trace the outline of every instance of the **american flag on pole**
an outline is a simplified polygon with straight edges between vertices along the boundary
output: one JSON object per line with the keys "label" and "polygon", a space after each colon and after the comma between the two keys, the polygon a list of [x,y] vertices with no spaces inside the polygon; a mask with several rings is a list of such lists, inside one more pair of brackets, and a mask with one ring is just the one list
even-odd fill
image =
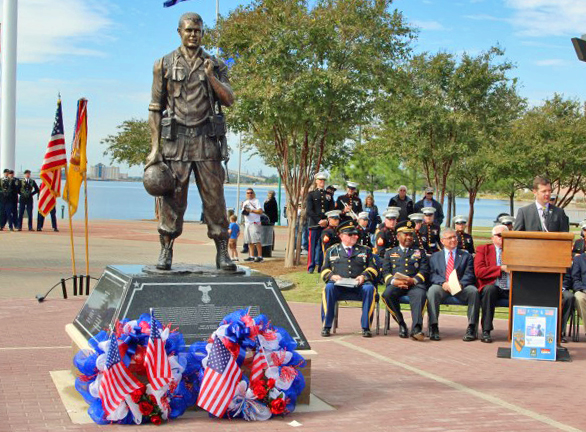
{"label": "american flag on pole", "polygon": [[128,370],[121,360],[117,339],[114,331],[112,331],[109,348],[107,353],[106,368],[100,384],[99,395],[102,401],[102,406],[107,416],[115,412],[118,407],[124,400],[125,396],[142,387],[142,385]]}
{"label": "american flag on pole", "polygon": [[154,390],[158,390],[170,383],[172,376],[169,361],[165,349],[165,343],[161,340],[160,332],[157,326],[153,311],[151,309],[151,332],[147,347],[145,359],[145,366],[149,382]]}
{"label": "american flag on pole", "polygon": [[263,376],[264,370],[268,368],[268,365],[263,347],[261,346],[253,358],[253,362],[251,370],[250,380],[253,381]]}
{"label": "american flag on pole", "polygon": [[197,402],[198,406],[217,417],[222,417],[225,413],[234,395],[236,387],[242,378],[242,372],[232,355],[220,339],[216,337],[212,345],[200,390]]}
{"label": "american flag on pole", "polygon": [[47,216],[56,204],[56,198],[61,196],[61,169],[67,165],[66,151],[63,125],[61,101],[59,97],[57,104],[57,108],[51,138],[48,145],[41,170],[40,176],[42,181],[39,194],[38,209],[43,216]]}

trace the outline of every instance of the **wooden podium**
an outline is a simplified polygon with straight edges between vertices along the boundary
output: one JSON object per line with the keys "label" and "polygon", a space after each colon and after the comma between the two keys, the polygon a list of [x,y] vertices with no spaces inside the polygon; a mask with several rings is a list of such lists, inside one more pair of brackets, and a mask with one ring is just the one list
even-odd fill
{"label": "wooden podium", "polygon": [[573,233],[506,231],[502,233],[503,247],[502,263],[508,267],[510,292],[509,297],[509,340],[511,339],[513,306],[523,306],[554,307],[558,309],[558,346],[561,335],[561,315],[562,281],[565,273],[572,263],[572,247],[574,237]]}

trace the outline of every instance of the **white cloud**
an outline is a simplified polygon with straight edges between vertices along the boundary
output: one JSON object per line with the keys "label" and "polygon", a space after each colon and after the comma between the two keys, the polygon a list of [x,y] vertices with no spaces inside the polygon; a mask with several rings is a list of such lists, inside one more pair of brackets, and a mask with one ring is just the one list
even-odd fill
{"label": "white cloud", "polygon": [[510,21],[518,30],[518,34],[525,36],[538,37],[579,35],[583,33],[586,27],[586,2],[574,0],[504,0],[506,6],[514,10],[513,15]]}
{"label": "white cloud", "polygon": [[428,20],[430,21],[418,20],[413,20],[412,23],[414,26],[418,27],[423,30],[430,31],[442,31],[447,30],[440,22],[436,21]]}
{"label": "white cloud", "polygon": [[93,0],[27,0],[19,2],[18,9],[18,62],[23,63],[39,63],[55,61],[57,57],[66,55],[87,56],[103,55],[97,47],[108,37],[103,33],[113,25],[109,17],[108,8],[112,6],[108,2]]}
{"label": "white cloud", "polygon": [[566,64],[566,60],[560,59],[555,58],[553,59],[546,59],[538,60],[534,62],[537,66],[562,66]]}

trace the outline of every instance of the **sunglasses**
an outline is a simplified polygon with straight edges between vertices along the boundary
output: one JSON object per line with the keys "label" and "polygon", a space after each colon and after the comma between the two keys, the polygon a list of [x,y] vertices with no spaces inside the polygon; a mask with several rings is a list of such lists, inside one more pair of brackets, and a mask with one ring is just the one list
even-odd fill
{"label": "sunglasses", "polygon": [[498,233],[499,234],[495,234],[492,236],[498,237],[502,237],[502,234]]}

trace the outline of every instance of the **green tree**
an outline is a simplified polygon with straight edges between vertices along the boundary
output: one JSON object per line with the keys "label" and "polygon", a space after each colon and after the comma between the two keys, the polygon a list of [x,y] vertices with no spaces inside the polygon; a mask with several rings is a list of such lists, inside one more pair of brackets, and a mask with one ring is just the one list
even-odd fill
{"label": "green tree", "polygon": [[[405,69],[400,81],[388,90],[388,99],[381,106],[381,128],[378,134],[379,147],[386,148],[399,154],[405,165],[422,171],[430,185],[436,188],[439,201],[443,203],[450,175],[457,166],[459,161],[466,157],[473,157],[482,149],[490,149],[510,121],[517,116],[523,102],[516,92],[516,80],[508,77],[513,64],[500,58],[505,54],[499,47],[493,47],[475,56],[464,53],[459,57],[453,54],[442,52],[432,55],[426,53],[416,56]],[[471,182],[471,191],[476,189],[477,182]]]}
{"label": "green tree", "polygon": [[208,42],[221,48],[227,58],[234,58],[230,79],[238,101],[228,113],[231,127],[246,133],[245,143],[256,151],[268,165],[277,168],[286,192],[289,228],[285,266],[290,267],[299,262],[300,247],[293,245],[298,204],[303,205],[315,173],[347,155],[346,143],[358,125],[367,124],[373,117],[375,104],[381,89],[389,86],[398,62],[404,61],[409,51],[409,44],[414,35],[400,12],[391,9],[391,0],[319,0],[312,2],[305,0],[256,0],[247,6],[240,6],[219,22],[218,27],[209,33]]}
{"label": "green tree", "polygon": [[120,131],[115,135],[109,135],[100,142],[108,146],[104,153],[105,156],[109,155],[113,162],[125,163],[131,166],[139,165],[143,164],[151,149],[150,138],[150,131],[146,120],[134,119],[125,121],[116,128]]}

